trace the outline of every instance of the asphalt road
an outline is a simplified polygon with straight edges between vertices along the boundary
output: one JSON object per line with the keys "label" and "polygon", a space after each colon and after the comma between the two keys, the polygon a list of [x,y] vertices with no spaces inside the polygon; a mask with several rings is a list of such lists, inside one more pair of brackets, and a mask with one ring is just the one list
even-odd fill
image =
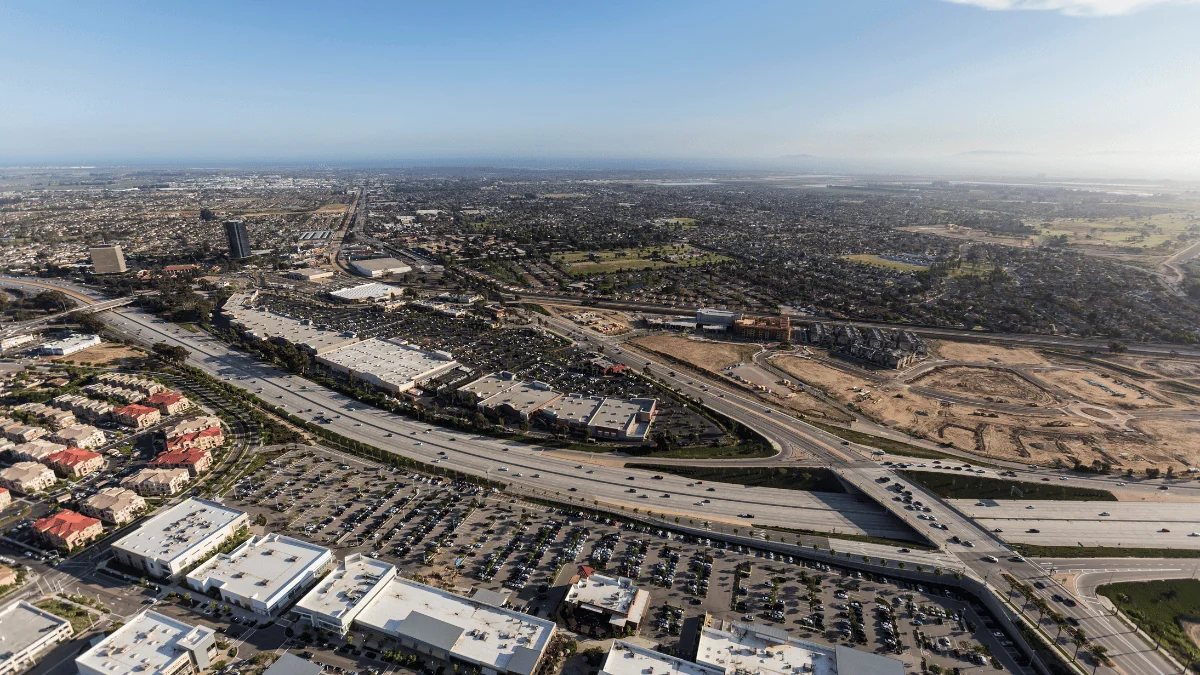
{"label": "asphalt road", "polygon": [[1200,503],[1176,502],[1148,502],[980,500],[950,500],[952,504],[984,527],[1004,529],[1002,536],[1007,541],[1048,545],[1117,546],[1165,549],[1200,549]]}
{"label": "asphalt road", "polygon": [[[773,522],[816,530],[803,523],[815,523],[828,530],[832,521],[838,528],[894,527],[889,517],[855,502],[848,511],[837,510],[838,504],[796,492],[720,486],[715,494],[686,485],[686,480],[670,477],[654,482],[644,472],[595,466],[592,474],[523,446],[429,428],[352,401],[261,364],[248,355],[234,352],[207,336],[173,328],[135,311],[110,313],[116,327],[135,334],[140,329],[144,340],[181,344],[192,351],[195,364],[254,392],[265,400],[298,413],[327,411],[335,416],[332,427],[344,435],[427,461],[439,459],[438,452],[446,452],[446,466],[513,481],[552,493],[574,485],[590,499],[699,519],[701,513],[736,519],[738,514],[753,509],[758,523]],[[947,530],[936,530],[891,500],[895,495],[886,486],[904,478],[855,454],[867,450],[842,446],[840,439],[759,403],[728,392],[724,398],[684,384],[680,388],[779,443],[783,459],[806,454],[837,468],[842,476],[915,527],[921,527],[966,565],[969,573],[999,586],[1001,569],[1025,581],[1048,576],[1045,569],[1032,561],[1009,561],[1005,544],[957,510],[917,486],[909,486],[915,498],[925,503]],[[1094,641],[1107,647],[1120,672],[1130,675],[1155,675],[1173,670],[1168,663],[1123,624],[1085,600],[1075,607],[1060,610],[1080,621]],[[641,370],[643,359],[621,350],[619,344],[589,331],[588,340],[606,345],[617,358]],[[838,548],[881,555],[870,543]],[[973,542],[970,548],[948,543],[951,535]],[[691,505],[692,499],[712,498],[713,504],[700,507]],[[888,546],[885,554],[892,559],[905,559]],[[913,562],[929,564],[929,558],[913,553]],[[667,367],[652,363],[652,370],[665,374]],[[997,556],[994,564],[983,559],[988,554]],[[636,486],[637,494],[626,493],[627,486]],[[639,499],[644,490],[655,496]],[[656,495],[669,491],[671,500]]]}

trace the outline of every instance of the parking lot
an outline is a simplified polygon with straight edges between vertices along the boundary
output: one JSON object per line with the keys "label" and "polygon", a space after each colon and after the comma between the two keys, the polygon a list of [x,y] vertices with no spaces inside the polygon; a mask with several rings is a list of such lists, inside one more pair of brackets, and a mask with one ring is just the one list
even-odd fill
{"label": "parking lot", "polygon": [[801,638],[825,644],[846,644],[895,656],[918,668],[923,661],[963,672],[996,670],[988,654],[1001,651],[1002,638],[991,634],[989,623],[950,589],[929,588],[742,547],[679,535],[521,501],[471,485],[388,468],[323,449],[295,449],[275,459],[238,486],[229,504],[250,511],[252,522],[267,521],[266,528],[333,547],[338,557],[358,551],[396,564],[400,574],[469,594],[477,588],[509,592],[511,605],[536,616],[553,617],[582,639],[613,637],[604,626],[576,620],[559,607],[565,586],[580,564],[631,578],[651,592],[651,604],[638,634],[663,645],[689,644],[702,617],[776,625]]}

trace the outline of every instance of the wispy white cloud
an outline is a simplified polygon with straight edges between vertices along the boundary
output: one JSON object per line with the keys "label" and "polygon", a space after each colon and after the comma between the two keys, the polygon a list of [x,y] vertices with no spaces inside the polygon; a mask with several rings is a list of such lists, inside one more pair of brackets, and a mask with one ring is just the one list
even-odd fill
{"label": "wispy white cloud", "polygon": [[1196,4],[1199,0],[945,0],[957,4],[970,5],[996,11],[1017,10],[1053,11],[1070,16],[1083,16],[1087,17],[1114,16],[1128,14],[1154,6],[1169,5]]}

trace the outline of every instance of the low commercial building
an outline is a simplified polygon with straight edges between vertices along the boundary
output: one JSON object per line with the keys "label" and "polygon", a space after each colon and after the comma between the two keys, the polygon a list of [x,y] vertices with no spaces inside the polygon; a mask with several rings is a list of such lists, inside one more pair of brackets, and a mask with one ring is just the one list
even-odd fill
{"label": "low commercial building", "polygon": [[163,391],[154,394],[145,399],[144,403],[157,409],[163,415],[174,415],[182,412],[191,406],[190,400],[181,394],[171,391]]}
{"label": "low commercial building", "polygon": [[388,276],[405,274],[412,271],[412,267],[393,257],[382,257],[369,259],[351,260],[350,264],[354,271],[367,278],[376,278]]}
{"label": "low commercial building", "polygon": [[724,670],[697,663],[665,654],[621,640],[614,640],[600,670],[600,675],[726,675]]}
{"label": "low commercial building", "polygon": [[143,429],[152,426],[160,421],[161,415],[159,410],[152,407],[136,404],[132,404],[112,410],[113,419],[118,423],[138,429]]}
{"label": "low commercial building", "polygon": [[900,660],[844,646],[830,647],[793,638],[784,629],[765,625],[715,621],[712,625],[701,628],[696,657],[697,664],[716,669],[725,675],[791,675],[802,672],[817,675],[905,675],[904,663]]}
{"label": "low commercial building", "polygon": [[318,356],[316,361],[333,372],[345,374],[395,394],[402,393],[454,369],[459,365],[448,351],[424,351],[398,339],[377,339],[373,338],[337,349]]}
{"label": "low commercial building", "polygon": [[48,488],[56,483],[55,472],[45,465],[34,462],[25,461],[15,463],[10,467],[0,470],[0,486],[21,494],[31,494]]}
{"label": "low commercial building", "polygon": [[135,474],[122,480],[121,485],[130,489],[145,497],[169,496],[177,494],[190,480],[192,474],[185,468],[144,468]]}
{"label": "low commercial building", "polygon": [[148,463],[148,467],[171,469],[186,469],[193,478],[206,471],[211,467],[213,460],[210,450],[203,448],[189,448],[191,449],[169,450],[159,455]]}
{"label": "low commercial building", "polygon": [[112,549],[117,560],[130,567],[146,571],[149,575],[159,578],[175,578],[185,569],[205,559],[249,523],[247,513],[210,501],[190,498],[153,516],[135,531],[113,544]]}
{"label": "low commercial building", "polygon": [[13,458],[20,461],[30,461],[44,463],[49,456],[64,450],[69,446],[43,439],[37,439],[33,441],[14,445],[9,451]]}
{"label": "low commercial building", "polygon": [[578,394],[568,394],[544,406],[539,412],[552,426],[577,431],[584,431],[595,438],[614,440],[647,440],[650,427],[657,410],[657,400],[648,398],[616,399]]}
{"label": "low commercial building", "polygon": [[272,312],[264,308],[252,306],[256,295],[244,293],[231,296],[221,308],[222,315],[227,316],[232,326],[239,330],[248,338],[291,343],[314,355],[319,355],[359,341],[354,333],[328,329],[314,324],[306,319],[297,319]]}
{"label": "low commercial building", "polygon": [[51,436],[52,440],[70,447],[76,447],[90,450],[103,445],[107,439],[101,430],[93,426],[85,424],[73,424],[57,431]]}
{"label": "low commercial building", "polygon": [[252,537],[232,552],[215,556],[187,575],[188,587],[205,594],[215,590],[223,602],[241,607],[265,616],[275,616],[291,602],[315,584],[332,563],[332,553],[327,548],[274,533]]}
{"label": "low commercial building", "polygon": [[464,663],[478,668],[484,673],[531,675],[536,671],[556,629],[554,622],[508,609],[499,608],[401,577],[395,577],[369,605],[359,613],[356,623],[359,627],[396,640],[404,647],[446,662]]}
{"label": "low commercial building", "polygon": [[330,296],[340,301],[354,303],[385,301],[404,294],[402,288],[385,284],[373,282],[329,292]]}
{"label": "low commercial building", "polygon": [[708,308],[702,308],[696,311],[695,323],[704,326],[722,326],[727,328],[733,326],[734,322],[743,318],[743,314],[739,312]]}
{"label": "low commercial building", "polygon": [[290,271],[288,274],[289,277],[306,281],[312,281],[329,278],[333,278],[333,271],[328,269],[320,268],[303,268]]}
{"label": "low commercial building", "polygon": [[103,455],[90,451],[77,448],[66,448],[66,449],[48,456],[45,461],[47,465],[66,478],[79,479],[103,469],[106,465]]}
{"label": "low commercial building", "polygon": [[37,607],[20,599],[11,603],[0,609],[0,636],[4,636],[0,644],[0,675],[14,675],[35,664],[40,657],[56,645],[70,639],[73,635],[73,629],[69,621]]}
{"label": "low commercial building", "polygon": [[26,345],[31,344],[37,340],[37,336],[33,334],[25,334],[16,336],[0,339],[0,352],[6,352]]}
{"label": "low commercial building", "polygon": [[648,591],[638,588],[631,579],[624,577],[614,577],[596,573],[590,566],[580,566],[578,574],[572,577],[570,586],[564,600],[569,606],[606,616],[610,625],[620,628],[628,625],[636,628],[641,622],[649,605],[650,596]]}
{"label": "low commercial building", "polygon": [[497,373],[490,373],[460,388],[457,395],[465,402],[472,403],[481,411],[494,412],[503,416],[516,415],[523,419],[528,419],[532,415],[546,406],[562,397],[561,393],[554,390],[547,384],[539,381],[527,381],[517,378],[515,374],[507,371],[502,371]]}
{"label": "low commercial building", "polygon": [[331,631],[343,636],[348,633],[352,624],[362,610],[371,603],[395,577],[395,567],[388,563],[358,554],[350,554],[340,563],[335,570],[323,579],[292,608],[292,612],[305,622],[319,629]]}
{"label": "low commercial building", "polygon": [[101,338],[97,335],[73,335],[63,339],[47,342],[42,344],[39,349],[40,353],[44,355],[51,355],[64,356],[73,354],[101,343]]}
{"label": "low commercial building", "polygon": [[63,510],[35,521],[31,526],[45,542],[57,548],[69,551],[88,544],[103,533],[103,526],[99,519],[88,516],[69,510]]}
{"label": "low commercial building", "polygon": [[306,660],[292,653],[285,652],[261,675],[322,675],[326,672],[324,666],[320,663]]}
{"label": "low commercial building", "polygon": [[216,653],[216,632],[204,625],[194,626],[153,611],[146,611],[130,620],[75,660],[80,675],[188,675],[208,670]]}
{"label": "low commercial building", "polygon": [[86,499],[80,506],[80,511],[84,514],[118,526],[123,525],[131,521],[146,510],[147,505],[143,497],[128,489],[117,487],[102,488],[94,495]]}

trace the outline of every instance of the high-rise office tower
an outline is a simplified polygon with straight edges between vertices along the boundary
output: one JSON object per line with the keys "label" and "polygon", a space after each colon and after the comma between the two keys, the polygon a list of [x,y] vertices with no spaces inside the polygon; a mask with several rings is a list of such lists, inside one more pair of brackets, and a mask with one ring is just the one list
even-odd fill
{"label": "high-rise office tower", "polygon": [[113,274],[126,272],[127,268],[121,246],[116,244],[93,247],[89,249],[93,265],[93,273],[98,274]]}
{"label": "high-rise office tower", "polygon": [[230,220],[224,222],[225,230],[228,242],[230,257],[235,259],[246,258],[251,256],[250,244],[246,227],[245,222],[241,220]]}

